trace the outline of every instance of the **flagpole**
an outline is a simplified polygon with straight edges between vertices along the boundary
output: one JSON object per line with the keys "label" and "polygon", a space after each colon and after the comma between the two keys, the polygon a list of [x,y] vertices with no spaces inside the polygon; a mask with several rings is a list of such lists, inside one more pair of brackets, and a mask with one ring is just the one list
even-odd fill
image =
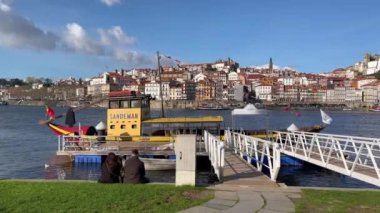
{"label": "flagpole", "polygon": [[160,58],[159,51],[157,51],[158,68],[159,80],[159,88],[161,103],[161,117],[165,117],[164,110],[164,105],[162,91],[162,86],[161,73]]}

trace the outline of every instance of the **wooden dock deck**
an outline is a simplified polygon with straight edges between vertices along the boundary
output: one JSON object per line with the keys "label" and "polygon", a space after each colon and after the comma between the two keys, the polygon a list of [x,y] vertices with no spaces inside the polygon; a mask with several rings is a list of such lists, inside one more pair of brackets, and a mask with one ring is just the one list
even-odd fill
{"label": "wooden dock deck", "polygon": [[248,187],[267,187],[265,188],[271,187],[275,188],[279,187],[277,183],[273,181],[268,177],[251,165],[249,165],[246,161],[242,159],[236,154],[233,151],[227,150],[225,152],[225,164],[223,174],[223,185],[227,186]]}

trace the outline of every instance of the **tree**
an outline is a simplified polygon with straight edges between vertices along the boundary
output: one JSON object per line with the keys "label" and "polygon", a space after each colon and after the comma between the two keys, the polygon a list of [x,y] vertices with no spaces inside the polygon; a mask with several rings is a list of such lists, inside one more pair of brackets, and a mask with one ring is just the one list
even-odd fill
{"label": "tree", "polygon": [[0,79],[0,86],[5,86],[9,85],[9,82],[5,79],[1,78],[3,79]]}
{"label": "tree", "polygon": [[14,79],[10,79],[9,81],[9,85],[12,87],[16,86],[14,85],[19,85],[20,86],[25,84],[23,80],[16,78]]}

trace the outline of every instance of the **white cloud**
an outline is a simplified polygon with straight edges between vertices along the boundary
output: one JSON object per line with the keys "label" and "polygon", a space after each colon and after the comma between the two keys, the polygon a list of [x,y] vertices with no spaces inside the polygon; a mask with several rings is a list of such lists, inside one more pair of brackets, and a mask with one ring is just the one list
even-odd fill
{"label": "white cloud", "polygon": [[108,29],[98,29],[99,39],[100,40],[94,39],[87,35],[86,30],[82,26],[77,23],[71,23],[66,26],[66,30],[64,34],[63,39],[65,46],[74,51],[80,52],[85,54],[96,55],[101,55],[109,57],[126,63],[129,65],[137,66],[140,65],[151,65],[155,64],[156,59],[152,56],[140,53],[136,51],[130,49],[129,45],[133,44],[136,40],[135,38],[124,33],[124,32],[120,26],[115,26]]}
{"label": "white cloud", "polygon": [[129,45],[135,43],[136,39],[135,38],[124,33],[124,32],[120,26],[115,26],[107,30],[103,29],[99,29],[98,32],[100,36],[101,43],[105,45],[110,45],[113,43],[117,43],[117,45]]}
{"label": "white cloud", "polygon": [[36,26],[33,22],[25,18],[11,12],[11,8],[2,1],[0,0],[1,5],[0,16],[0,46],[8,47],[25,48],[30,48],[42,50],[51,50],[56,48],[57,43],[59,40],[58,36],[51,32],[45,31]]}
{"label": "white cloud", "polygon": [[[99,37],[93,37],[79,24],[74,22],[67,24],[65,29],[59,36],[55,33],[44,30],[35,25],[32,20],[23,17],[14,13],[10,5],[13,0],[0,0],[0,47],[23,48],[30,48],[38,50],[60,50],[64,49],[85,54],[97,56],[104,56],[124,62],[131,66],[154,65],[156,62],[154,55],[148,55],[131,49],[131,46],[136,42],[136,38],[129,35],[123,30],[121,26],[114,26],[110,28],[99,28],[97,32]],[[110,6],[116,3],[120,3],[120,0],[101,0],[105,3]]]}
{"label": "white cloud", "polygon": [[104,48],[99,45],[88,37],[86,31],[79,24],[75,23],[71,23],[66,25],[66,29],[64,33],[63,39],[65,46],[74,51],[95,55],[103,55],[104,53]]}
{"label": "white cloud", "polygon": [[120,48],[116,48],[115,50],[114,48],[113,54],[112,56],[116,59],[127,63],[130,65],[151,65],[155,64],[156,59],[155,58],[153,55],[151,56],[136,52],[136,51],[122,49]]}
{"label": "white cloud", "polygon": [[108,6],[112,6],[116,4],[120,4],[121,2],[121,0],[102,0],[100,1]]}
{"label": "white cloud", "polygon": [[10,3],[11,3],[10,1],[2,0],[0,0],[0,10],[4,12],[8,12],[11,11]]}

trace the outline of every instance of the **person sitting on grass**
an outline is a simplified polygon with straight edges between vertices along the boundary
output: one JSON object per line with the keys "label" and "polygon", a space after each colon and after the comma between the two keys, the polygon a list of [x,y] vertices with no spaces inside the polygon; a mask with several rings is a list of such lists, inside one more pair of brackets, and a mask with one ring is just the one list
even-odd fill
{"label": "person sitting on grass", "polygon": [[138,150],[134,149],[130,158],[125,161],[124,168],[124,183],[131,183],[135,184],[140,183],[148,183],[149,181],[145,176],[145,167],[143,162],[139,159],[138,154]]}
{"label": "person sitting on grass", "polygon": [[121,181],[121,171],[122,165],[119,159],[114,153],[110,152],[107,157],[105,161],[102,165],[101,172],[101,176],[99,180],[97,181],[100,183],[120,183]]}

